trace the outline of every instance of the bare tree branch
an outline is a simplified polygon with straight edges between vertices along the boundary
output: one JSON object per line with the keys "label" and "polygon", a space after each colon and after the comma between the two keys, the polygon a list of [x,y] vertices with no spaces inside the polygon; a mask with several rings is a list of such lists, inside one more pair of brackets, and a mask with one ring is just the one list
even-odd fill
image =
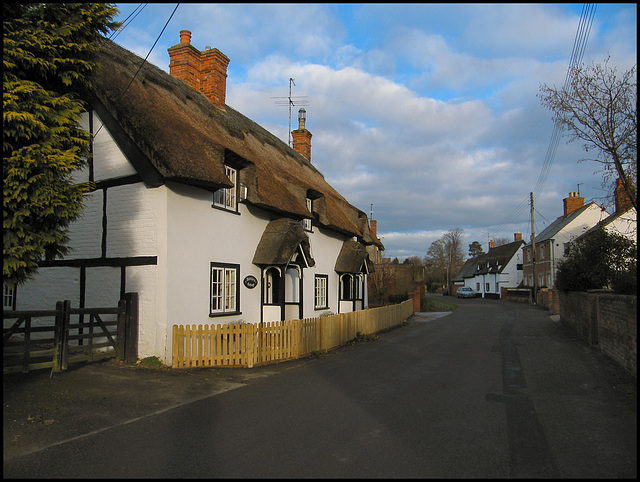
{"label": "bare tree branch", "polygon": [[569,132],[569,142],[581,139],[586,152],[594,150],[598,153],[594,159],[580,159],[579,163],[588,160],[603,164],[603,187],[608,187],[614,173],[620,178],[633,206],[637,209],[636,187],[629,182],[637,177],[637,84],[636,65],[619,77],[615,68],[608,68],[608,57],[604,63],[572,68],[570,75],[570,82],[567,88],[558,89],[543,85],[539,96],[543,104],[553,112],[555,122]]}

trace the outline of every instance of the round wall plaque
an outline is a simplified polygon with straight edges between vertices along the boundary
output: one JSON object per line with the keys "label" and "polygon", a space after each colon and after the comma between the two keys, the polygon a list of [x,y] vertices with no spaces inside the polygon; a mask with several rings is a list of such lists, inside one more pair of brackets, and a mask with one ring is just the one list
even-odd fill
{"label": "round wall plaque", "polygon": [[245,286],[249,289],[252,289],[256,287],[258,283],[258,282],[255,276],[249,275],[244,278],[243,282]]}

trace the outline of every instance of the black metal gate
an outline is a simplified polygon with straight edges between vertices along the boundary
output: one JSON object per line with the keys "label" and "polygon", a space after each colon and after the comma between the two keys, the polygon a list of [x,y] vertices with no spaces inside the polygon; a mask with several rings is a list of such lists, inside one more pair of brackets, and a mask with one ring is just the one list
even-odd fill
{"label": "black metal gate", "polygon": [[15,319],[11,326],[3,329],[3,373],[21,372],[25,373],[30,370],[52,368],[52,372],[66,370],[69,363],[91,361],[107,358],[115,358],[126,363],[133,363],[137,362],[138,342],[138,293],[127,293],[115,308],[71,308],[69,300],[57,302],[55,310],[24,311],[3,312],[3,326]]}

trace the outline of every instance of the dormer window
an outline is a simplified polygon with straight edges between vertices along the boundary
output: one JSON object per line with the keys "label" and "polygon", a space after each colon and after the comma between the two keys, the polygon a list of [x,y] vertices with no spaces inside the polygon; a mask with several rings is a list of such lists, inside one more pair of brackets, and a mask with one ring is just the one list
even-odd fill
{"label": "dormer window", "polygon": [[225,172],[230,181],[233,183],[233,187],[227,188],[222,188],[214,192],[213,205],[216,207],[230,211],[237,212],[237,170],[229,166],[225,166]]}
{"label": "dormer window", "polygon": [[[310,219],[304,219],[303,218],[302,223],[303,228],[307,231],[312,231],[312,220]],[[313,214],[313,200],[307,197],[306,200],[306,206],[309,211],[309,212]]]}

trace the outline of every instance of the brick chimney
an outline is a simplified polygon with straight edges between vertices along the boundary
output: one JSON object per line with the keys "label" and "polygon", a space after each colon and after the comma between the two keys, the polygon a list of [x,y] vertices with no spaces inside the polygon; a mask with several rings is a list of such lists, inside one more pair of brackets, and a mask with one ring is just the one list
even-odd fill
{"label": "brick chimney", "polygon": [[377,238],[377,221],[373,219],[371,219],[370,222],[370,230],[373,235],[373,236]]}
{"label": "brick chimney", "polygon": [[583,207],[584,205],[584,197],[579,197],[578,192],[570,192],[568,197],[563,199],[564,205],[564,217],[571,213]]}
{"label": "brick chimney", "polygon": [[300,109],[298,114],[299,128],[291,132],[293,141],[293,149],[297,152],[304,156],[307,160],[311,161],[311,142],[312,134],[305,128],[306,116],[306,109]]}
{"label": "brick chimney", "polygon": [[523,240],[522,239],[522,233],[514,233],[514,240],[515,242]]}
{"label": "brick chimney", "polygon": [[492,239],[489,243],[489,249],[495,248],[495,244],[493,240]]}
{"label": "brick chimney", "polygon": [[[615,200],[615,212],[625,211],[627,209],[632,206],[631,198],[627,192],[624,188],[623,183],[621,178],[618,178],[616,182],[616,187],[614,192]],[[630,178],[628,178],[628,184],[632,189],[633,186]]]}
{"label": "brick chimney", "polygon": [[229,59],[217,49],[206,48],[202,52],[191,45],[191,32],[187,30],[180,30],[180,44],[170,47],[168,51],[170,58],[170,73],[173,77],[181,80],[191,87],[203,93],[217,108],[225,110],[226,103],[226,89],[227,67],[229,63]]}

